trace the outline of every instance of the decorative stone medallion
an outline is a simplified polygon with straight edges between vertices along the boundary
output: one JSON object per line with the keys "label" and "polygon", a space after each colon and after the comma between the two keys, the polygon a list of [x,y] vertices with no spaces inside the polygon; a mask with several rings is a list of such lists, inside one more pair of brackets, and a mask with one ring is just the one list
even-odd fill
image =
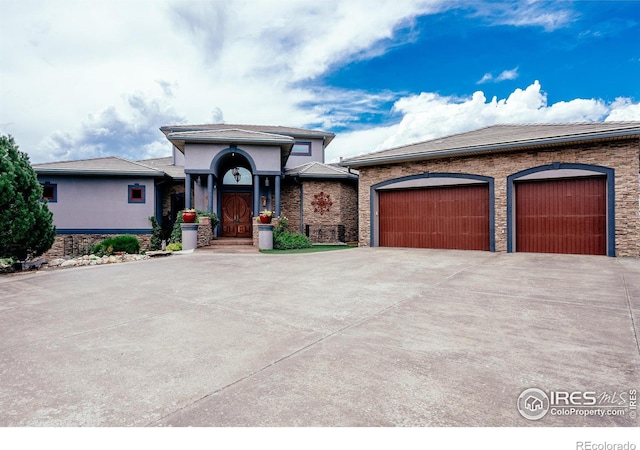
{"label": "decorative stone medallion", "polygon": [[310,204],[314,207],[314,212],[318,213],[322,216],[325,212],[329,212],[331,207],[333,203],[329,194],[325,194],[322,190],[319,194],[314,194],[314,198]]}

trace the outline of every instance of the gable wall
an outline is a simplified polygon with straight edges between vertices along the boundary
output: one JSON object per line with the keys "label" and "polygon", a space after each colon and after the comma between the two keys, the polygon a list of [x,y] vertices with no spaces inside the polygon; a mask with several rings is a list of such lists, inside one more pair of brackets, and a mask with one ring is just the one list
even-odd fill
{"label": "gable wall", "polygon": [[507,251],[507,176],[523,170],[556,162],[565,163],[577,163],[603,166],[615,169],[615,220],[616,252],[618,256],[640,256],[640,190],[639,183],[640,161],[640,144],[638,138],[616,142],[568,146],[548,151],[537,151],[470,157],[464,157],[359,168],[359,242],[361,246],[369,246],[371,235],[370,198],[370,187],[377,183],[405,176],[422,174],[426,171],[433,173],[449,173],[472,174],[493,177],[495,184],[495,235],[496,251]]}

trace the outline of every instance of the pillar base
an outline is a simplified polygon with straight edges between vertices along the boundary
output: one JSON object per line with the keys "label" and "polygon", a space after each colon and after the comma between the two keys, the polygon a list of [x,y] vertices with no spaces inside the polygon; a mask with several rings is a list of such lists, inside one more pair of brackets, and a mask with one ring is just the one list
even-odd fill
{"label": "pillar base", "polygon": [[197,248],[198,238],[198,223],[181,223],[182,233],[182,250],[192,250]]}
{"label": "pillar base", "polygon": [[270,224],[258,224],[259,242],[259,250],[273,250],[273,233],[274,225]]}

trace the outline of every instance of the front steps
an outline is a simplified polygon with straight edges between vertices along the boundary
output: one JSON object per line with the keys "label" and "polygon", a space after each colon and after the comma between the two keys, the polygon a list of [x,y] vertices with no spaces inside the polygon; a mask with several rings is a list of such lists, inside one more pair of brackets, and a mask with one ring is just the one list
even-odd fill
{"label": "front steps", "polygon": [[259,253],[259,249],[253,246],[253,238],[227,238],[223,237],[209,241],[209,246],[204,247],[200,247],[196,250],[199,252],[232,253]]}

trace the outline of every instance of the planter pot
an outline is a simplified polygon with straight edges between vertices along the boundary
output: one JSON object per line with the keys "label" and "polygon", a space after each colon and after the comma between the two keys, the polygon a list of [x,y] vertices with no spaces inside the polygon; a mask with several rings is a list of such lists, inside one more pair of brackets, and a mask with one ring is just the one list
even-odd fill
{"label": "planter pot", "polygon": [[259,214],[260,223],[265,224],[267,224],[271,223],[272,219],[272,217],[267,215]]}
{"label": "planter pot", "polygon": [[183,222],[188,223],[194,223],[196,218],[196,213],[194,212],[183,212],[182,214]]}

